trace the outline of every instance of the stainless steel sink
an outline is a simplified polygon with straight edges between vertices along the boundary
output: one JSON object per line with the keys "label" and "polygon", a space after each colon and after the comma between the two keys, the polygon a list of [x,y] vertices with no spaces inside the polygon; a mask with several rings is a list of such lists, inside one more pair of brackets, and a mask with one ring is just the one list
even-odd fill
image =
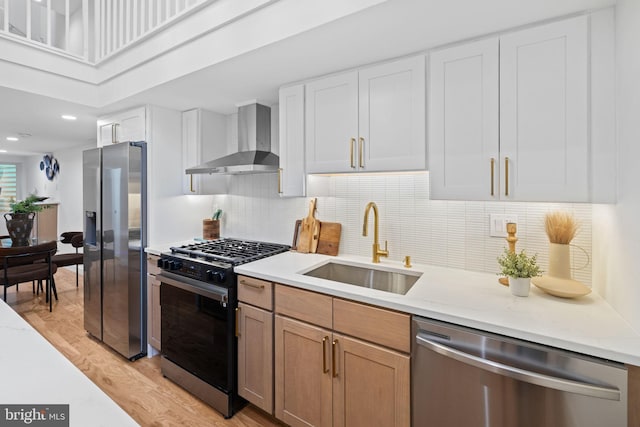
{"label": "stainless steel sink", "polygon": [[332,262],[330,262],[307,272],[304,275],[333,281],[337,282],[350,284],[403,295],[407,293],[419,278],[421,274],[408,274],[400,272],[382,270],[356,266]]}

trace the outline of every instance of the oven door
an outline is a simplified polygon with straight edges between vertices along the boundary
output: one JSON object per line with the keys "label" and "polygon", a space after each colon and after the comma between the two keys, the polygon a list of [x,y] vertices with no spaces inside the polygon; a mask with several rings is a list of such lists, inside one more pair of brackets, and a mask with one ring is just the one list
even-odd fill
{"label": "oven door", "polygon": [[160,297],[161,301],[161,343],[162,355],[185,370],[211,385],[226,392],[232,391],[234,387],[233,374],[233,309],[229,303],[228,289],[163,272],[156,277],[161,281]]}

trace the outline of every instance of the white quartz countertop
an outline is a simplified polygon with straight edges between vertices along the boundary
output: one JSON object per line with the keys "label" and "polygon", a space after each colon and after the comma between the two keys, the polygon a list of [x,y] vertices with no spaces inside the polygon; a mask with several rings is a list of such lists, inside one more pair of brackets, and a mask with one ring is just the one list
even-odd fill
{"label": "white quartz countertop", "polygon": [[192,240],[187,240],[176,242],[163,243],[155,244],[149,246],[145,248],[145,252],[152,255],[160,256],[162,252],[169,252],[171,247],[175,247],[184,245],[188,244],[192,244],[204,241],[200,239],[190,239]]}
{"label": "white quartz countertop", "polygon": [[[576,299],[564,299],[549,295],[532,285],[529,297],[517,297],[512,295],[507,287],[499,284],[495,275],[448,268],[414,264],[412,268],[406,269],[401,262],[389,261],[383,258],[380,264],[371,264],[370,259],[354,256],[333,257],[325,255],[288,252],[236,267],[236,273],[380,306],[430,318],[444,321],[616,361],[640,366],[640,335],[604,300],[595,293]],[[423,274],[405,296],[312,277],[301,274],[330,261]]]}
{"label": "white quartz countertop", "polygon": [[[0,405],[18,404],[23,405],[36,405],[69,404],[69,425],[81,427],[88,426],[138,426],[136,422],[121,408],[12,309],[4,301],[0,300],[0,365],[3,369],[0,384]],[[0,414],[0,425],[3,419],[4,414]]]}

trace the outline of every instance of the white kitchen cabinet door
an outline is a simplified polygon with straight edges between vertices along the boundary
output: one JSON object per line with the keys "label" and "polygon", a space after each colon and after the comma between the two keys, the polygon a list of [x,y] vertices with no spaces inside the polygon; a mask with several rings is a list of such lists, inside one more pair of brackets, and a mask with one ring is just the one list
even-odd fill
{"label": "white kitchen cabinet door", "polygon": [[306,179],[305,170],[304,145],[304,84],[279,89],[279,158],[280,164],[278,182],[278,192],[281,197],[305,197],[305,183]]}
{"label": "white kitchen cabinet door", "polygon": [[588,76],[588,16],[582,16],[510,33],[500,37],[500,162],[503,167],[500,192],[501,199],[510,200],[580,202],[589,200]]}
{"label": "white kitchen cabinet door", "polygon": [[[198,165],[202,162],[200,144],[201,133],[200,130],[200,109],[194,109],[182,112],[182,153],[183,169]],[[183,177],[183,190],[184,194],[200,194],[200,175],[189,175],[185,174]]]}
{"label": "white kitchen cabinet door", "polygon": [[147,141],[146,134],[146,107],[140,107],[134,109],[121,112],[105,117],[99,118],[97,122],[97,141],[99,147],[110,144],[128,141]]}
{"label": "white kitchen cabinet door", "polygon": [[360,171],[385,171],[426,170],[425,111],[425,57],[421,55],[361,69],[358,74],[359,122],[357,165]]}
{"label": "white kitchen cabinet door", "polygon": [[211,174],[185,174],[184,170],[198,165],[206,161],[226,155],[226,118],[219,114],[203,109],[194,109],[182,112],[182,147],[183,193],[189,195],[226,193],[228,180],[226,175]]}
{"label": "white kitchen cabinet door", "polygon": [[429,113],[429,151],[430,197],[436,199],[495,200],[499,198],[498,178],[500,174],[499,153],[499,91],[499,41],[495,37],[433,52],[430,56]]}
{"label": "white kitchen cabinet door", "polygon": [[305,116],[306,168],[308,173],[351,172],[356,170],[356,150],[358,131],[358,75],[356,71],[332,76],[310,82],[305,86]]}

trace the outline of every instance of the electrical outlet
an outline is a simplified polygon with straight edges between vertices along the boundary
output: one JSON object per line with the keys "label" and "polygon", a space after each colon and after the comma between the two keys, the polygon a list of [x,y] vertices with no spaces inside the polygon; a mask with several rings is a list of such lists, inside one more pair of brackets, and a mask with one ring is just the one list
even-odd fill
{"label": "electrical outlet", "polygon": [[507,223],[517,223],[518,219],[517,215],[513,214],[490,214],[490,237],[501,237],[506,238],[508,234],[507,233]]}

